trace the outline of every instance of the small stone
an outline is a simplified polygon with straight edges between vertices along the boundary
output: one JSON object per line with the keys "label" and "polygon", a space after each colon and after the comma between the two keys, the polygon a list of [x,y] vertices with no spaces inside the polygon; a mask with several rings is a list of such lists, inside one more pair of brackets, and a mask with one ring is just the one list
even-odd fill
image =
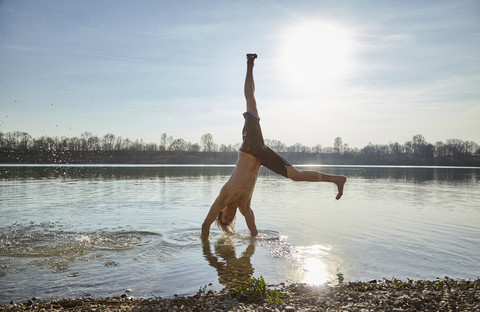
{"label": "small stone", "polygon": [[284,311],[288,312],[292,312],[295,311],[295,308],[291,306],[287,305],[286,307],[285,305]]}

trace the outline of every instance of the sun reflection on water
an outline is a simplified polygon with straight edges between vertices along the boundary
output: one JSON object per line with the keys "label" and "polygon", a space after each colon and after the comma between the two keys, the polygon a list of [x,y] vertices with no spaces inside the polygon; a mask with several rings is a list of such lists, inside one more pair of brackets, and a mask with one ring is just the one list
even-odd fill
{"label": "sun reflection on water", "polygon": [[337,279],[335,271],[338,265],[338,261],[332,259],[332,255],[331,253],[332,247],[329,245],[325,246],[320,244],[316,244],[307,246],[296,246],[289,243],[287,235],[286,237],[281,235],[276,239],[269,241],[271,248],[267,254],[272,257],[277,258],[288,259],[296,272],[294,279],[295,281],[312,285],[321,285],[334,283]]}
{"label": "sun reflection on water", "polygon": [[309,284],[316,285],[326,284],[327,282],[331,281],[331,277],[325,259],[328,255],[329,251],[331,250],[331,246],[323,246],[319,244],[305,247],[300,247],[298,257],[303,273],[302,282]]}

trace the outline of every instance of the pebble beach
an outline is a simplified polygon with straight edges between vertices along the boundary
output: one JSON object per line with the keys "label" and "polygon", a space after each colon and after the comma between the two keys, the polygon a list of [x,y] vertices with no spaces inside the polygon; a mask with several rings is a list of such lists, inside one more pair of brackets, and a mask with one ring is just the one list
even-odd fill
{"label": "pebble beach", "polygon": [[304,284],[278,285],[270,285],[268,289],[277,289],[281,299],[276,302],[271,302],[264,298],[253,300],[236,290],[225,290],[218,292],[201,290],[193,296],[165,298],[133,298],[123,293],[119,297],[45,300],[33,298],[24,302],[12,303],[0,307],[0,311],[149,311],[270,311],[274,312],[303,311],[419,311],[480,311],[480,279],[469,281],[459,281],[446,278],[441,280],[431,281],[420,280],[416,281],[410,280],[405,281],[395,280],[375,280],[368,282],[352,282],[344,283],[334,286],[312,286]]}

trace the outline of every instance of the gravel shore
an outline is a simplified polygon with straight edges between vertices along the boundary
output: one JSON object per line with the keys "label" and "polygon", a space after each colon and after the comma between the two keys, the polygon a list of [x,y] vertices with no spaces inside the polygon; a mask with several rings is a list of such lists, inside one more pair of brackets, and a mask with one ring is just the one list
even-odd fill
{"label": "gravel shore", "polygon": [[160,298],[149,299],[131,298],[125,294],[117,298],[94,299],[90,298],[43,301],[34,299],[21,303],[13,303],[0,307],[0,311],[150,311],[270,311],[274,312],[289,311],[433,311],[480,311],[480,279],[473,281],[458,281],[446,278],[442,280],[430,281],[421,280],[417,281],[383,280],[367,282],[353,282],[345,283],[335,286],[309,286],[304,284],[280,285],[268,287],[279,291],[282,302],[272,303],[262,298],[254,300],[236,290],[216,292],[199,291],[196,295],[188,297]]}

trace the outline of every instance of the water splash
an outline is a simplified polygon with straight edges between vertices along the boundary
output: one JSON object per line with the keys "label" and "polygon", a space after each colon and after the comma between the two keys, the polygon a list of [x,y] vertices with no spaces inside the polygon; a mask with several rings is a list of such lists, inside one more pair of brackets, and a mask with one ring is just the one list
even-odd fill
{"label": "water splash", "polygon": [[80,262],[97,261],[112,253],[120,253],[123,251],[143,246],[149,242],[151,236],[162,237],[159,233],[143,232],[132,232],[119,230],[112,232],[102,231],[94,233],[89,233],[71,232],[61,226],[57,226],[50,223],[47,224],[43,223],[38,224],[32,223],[25,225],[17,223],[9,227],[9,231],[0,233],[0,250],[3,259],[15,259],[18,261],[37,266],[50,268],[54,272],[58,273],[67,271],[72,264]]}

